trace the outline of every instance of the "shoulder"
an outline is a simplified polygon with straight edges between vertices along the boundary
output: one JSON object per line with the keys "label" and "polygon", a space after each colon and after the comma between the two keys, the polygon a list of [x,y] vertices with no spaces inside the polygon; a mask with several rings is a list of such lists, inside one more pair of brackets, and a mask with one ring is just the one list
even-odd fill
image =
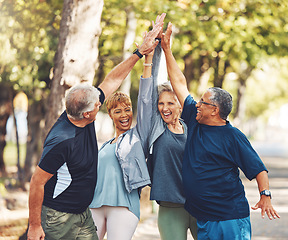
{"label": "shoulder", "polygon": [[183,119],[179,118],[180,123],[184,126],[187,127],[187,126]]}
{"label": "shoulder", "polygon": [[231,125],[230,122],[227,122],[226,128],[227,130],[228,131],[232,133],[233,133],[234,136],[242,138],[242,137],[246,138],[245,134],[239,129],[238,128]]}
{"label": "shoulder", "polygon": [[196,117],[197,110],[196,105],[197,103],[191,95],[189,94],[186,98],[184,102],[183,109],[181,117],[187,124],[191,119],[194,123],[196,121],[195,117]]}
{"label": "shoulder", "polygon": [[45,143],[58,142],[58,143],[61,142],[65,141],[65,140],[73,138],[75,136],[76,128],[71,124],[64,119],[61,119],[59,118],[50,131],[47,136]]}
{"label": "shoulder", "polygon": [[183,112],[185,109],[189,109],[194,108],[196,109],[196,105],[197,103],[191,95],[189,94],[186,98],[184,102],[183,108]]}
{"label": "shoulder", "polygon": [[101,104],[103,104],[105,100],[105,95],[102,89],[98,87],[97,88],[100,93],[99,98],[99,102],[100,100]]}
{"label": "shoulder", "polygon": [[184,105],[190,104],[194,102],[195,102],[194,98],[189,94],[186,98],[184,102]]}
{"label": "shoulder", "polygon": [[106,147],[108,143],[109,144],[116,138],[113,138],[109,140],[103,143],[104,144],[100,147],[99,151]]}
{"label": "shoulder", "polygon": [[250,143],[248,139],[244,133],[239,129],[235,127],[234,127],[229,123],[228,122],[226,129],[225,137],[226,139],[229,138],[234,144],[239,145],[239,144],[244,146],[245,145],[250,145]]}

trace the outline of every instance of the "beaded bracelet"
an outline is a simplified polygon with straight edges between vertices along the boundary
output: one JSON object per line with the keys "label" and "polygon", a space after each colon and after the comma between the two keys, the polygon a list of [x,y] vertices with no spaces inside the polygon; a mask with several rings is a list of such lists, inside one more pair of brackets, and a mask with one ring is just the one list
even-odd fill
{"label": "beaded bracelet", "polygon": [[146,66],[150,67],[148,66],[153,66],[153,63],[145,63],[142,65]]}

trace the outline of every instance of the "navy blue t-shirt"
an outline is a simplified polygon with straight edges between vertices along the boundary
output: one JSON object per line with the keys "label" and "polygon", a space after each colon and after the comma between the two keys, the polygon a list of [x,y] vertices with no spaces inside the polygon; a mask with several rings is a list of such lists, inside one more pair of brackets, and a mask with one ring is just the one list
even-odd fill
{"label": "navy blue t-shirt", "polygon": [[196,121],[197,108],[194,99],[189,95],[185,101],[182,116],[188,128],[188,135],[184,155],[182,173],[184,189],[186,200],[185,207],[188,212],[199,220],[220,221],[224,220],[244,218],[249,216],[249,206],[245,194],[243,185],[239,176],[239,167],[250,181],[259,173],[267,170],[258,155],[252,147],[245,135],[241,131],[234,127],[227,121],[227,124],[223,126],[212,126],[200,124]]}
{"label": "navy blue t-shirt", "polygon": [[152,155],[149,155],[147,162],[151,180],[151,187],[150,200],[155,200],[158,202],[163,201],[181,204],[185,203],[184,193],[182,181],[182,166],[184,150],[187,137],[187,127],[183,122],[184,134],[179,134],[171,132],[165,123],[165,130],[153,144],[153,151]]}
{"label": "navy blue t-shirt", "polygon": [[[39,165],[40,168],[49,173],[54,174],[45,185],[43,205],[62,212],[75,213],[81,213],[87,209],[93,198],[97,177],[98,148],[97,144],[94,121],[83,128],[76,126],[69,121],[65,110],[53,126],[46,138],[42,155]],[[105,98],[103,93],[100,88],[101,93],[100,98],[102,104]]]}

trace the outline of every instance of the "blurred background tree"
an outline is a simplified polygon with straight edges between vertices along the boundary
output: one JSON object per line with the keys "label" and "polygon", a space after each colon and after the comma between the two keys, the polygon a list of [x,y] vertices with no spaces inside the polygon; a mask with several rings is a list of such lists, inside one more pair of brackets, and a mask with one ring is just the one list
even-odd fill
{"label": "blurred background tree", "polygon": [[[24,165],[26,181],[29,181],[33,168],[40,159],[43,137],[63,109],[64,92],[79,81],[87,81],[97,87],[111,69],[132,53],[135,47],[134,42],[141,44],[143,32],[148,30],[156,16],[163,12],[167,13],[166,22],[172,21],[174,27],[172,50],[179,65],[187,79],[190,90],[197,100],[206,88],[213,86],[223,87],[233,94],[234,106],[230,121],[253,137],[257,124],[256,119],[262,118],[266,121],[273,110],[288,102],[286,91],[288,83],[287,75],[288,21],[288,4],[286,0],[202,0],[157,0],[105,0],[103,10],[101,1],[43,0],[0,0],[0,41],[1,45],[0,74],[0,87],[6,94],[1,94],[0,131],[0,170],[5,173],[5,163],[3,159],[3,151],[5,144],[5,128],[7,120],[12,111],[12,100],[17,93],[24,92],[28,98],[28,133],[26,149],[26,159]],[[139,78],[143,67],[141,63],[137,63],[133,70],[120,89],[130,94],[134,107],[137,98]],[[101,23],[89,23],[94,16],[90,15],[93,10],[98,17],[102,10]],[[90,24],[89,30],[95,36],[87,35],[84,21]],[[87,38],[91,38],[91,45],[87,48]],[[246,128],[248,121],[250,128]],[[92,63],[86,63],[90,59]]]}
{"label": "blurred background tree", "polygon": [[[49,2],[34,0],[25,1],[19,0],[0,1],[1,13],[0,19],[1,23],[0,29],[1,53],[0,67],[1,71],[0,83],[10,87],[13,92],[13,96],[20,92],[24,92],[28,98],[28,113],[27,118],[28,126],[27,147],[25,164],[25,168],[31,165],[35,165],[39,158],[42,145],[41,140],[41,122],[44,118],[45,108],[45,103],[49,90],[49,77],[58,40],[58,35],[61,10],[61,4],[57,1],[49,1]],[[5,140],[5,135],[0,138]],[[1,168],[2,172],[6,170]],[[0,154],[3,155],[3,150]]]}

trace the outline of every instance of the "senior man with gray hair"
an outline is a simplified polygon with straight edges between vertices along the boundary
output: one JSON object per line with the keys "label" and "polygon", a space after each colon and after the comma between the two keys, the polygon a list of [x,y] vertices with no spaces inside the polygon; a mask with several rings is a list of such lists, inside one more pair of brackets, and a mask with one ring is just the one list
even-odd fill
{"label": "senior man with gray hair", "polygon": [[252,209],[256,209],[261,208],[261,214],[264,219],[265,213],[271,219],[280,217],[271,204],[271,194],[269,190],[269,184],[267,170],[260,158],[253,148],[244,134],[239,130],[231,125],[227,119],[232,109],[232,97],[228,92],[220,88],[209,88],[202,96],[200,101],[197,103],[189,93],[185,77],[179,68],[170,49],[170,39],[172,31],[172,24],[169,22],[166,32],[162,34],[161,43],[166,59],[168,74],[173,88],[183,108],[182,117],[188,128],[188,135],[184,153],[182,175],[185,195],[186,199],[185,208],[191,215],[197,219],[198,235],[198,239],[205,240],[211,239],[216,240],[229,240],[233,239],[242,240],[246,240],[251,239],[251,230],[249,206],[245,194],[244,187],[239,176],[239,168],[243,171],[246,177],[250,180],[256,178],[260,195],[260,200]]}
{"label": "senior man with gray hair", "polygon": [[28,239],[78,239],[93,240],[98,239],[95,226],[88,206],[92,201],[96,184],[97,174],[98,150],[94,124],[95,117],[102,103],[117,89],[139,59],[143,56],[153,51],[158,44],[158,40],[154,41],[157,35],[162,30],[165,14],[162,14],[152,30],[145,35],[142,45],[127,59],[118,65],[106,76],[104,80],[97,89],[91,86],[85,85],[79,85],[71,89],[66,98],[66,109],[51,129],[46,138],[41,159],[32,177],[30,185],[29,202],[29,220]]}

